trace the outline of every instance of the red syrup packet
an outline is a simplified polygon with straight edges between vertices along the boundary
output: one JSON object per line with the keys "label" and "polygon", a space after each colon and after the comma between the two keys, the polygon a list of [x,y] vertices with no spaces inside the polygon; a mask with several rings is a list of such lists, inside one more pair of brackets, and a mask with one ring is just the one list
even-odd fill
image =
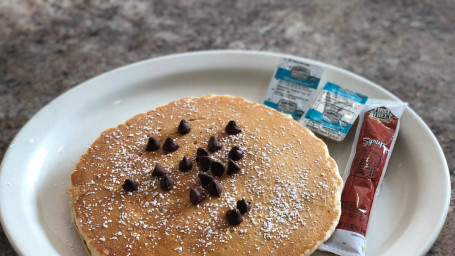
{"label": "red syrup packet", "polygon": [[323,251],[327,251],[335,253],[339,255],[348,255],[365,256],[366,242],[366,238],[368,234],[367,229],[371,211],[374,210],[374,205],[398,134],[401,117],[406,107],[407,103],[369,99],[366,104],[361,113],[360,118],[352,148],[350,157],[343,176],[345,183],[341,199],[341,215],[339,223],[336,229],[332,235],[319,249]]}

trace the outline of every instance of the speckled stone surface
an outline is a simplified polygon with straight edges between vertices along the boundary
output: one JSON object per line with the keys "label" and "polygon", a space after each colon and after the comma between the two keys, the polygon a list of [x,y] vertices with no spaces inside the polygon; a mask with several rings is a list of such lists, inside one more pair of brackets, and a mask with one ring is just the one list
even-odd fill
{"label": "speckled stone surface", "polygon": [[[186,1],[123,1],[119,0],[103,1],[8,0],[0,3],[0,156],[3,156],[10,142],[22,126],[40,109],[63,92],[92,77],[109,70],[132,62],[178,52],[213,49],[247,49],[271,51],[298,55],[322,61],[354,72],[381,85],[405,101],[420,115],[437,137],[445,153],[451,174],[452,198],[447,219],[440,235],[428,255],[455,255],[455,214],[454,210],[455,152],[455,28],[455,1],[359,1]],[[16,255],[5,235],[0,228],[0,255]]]}

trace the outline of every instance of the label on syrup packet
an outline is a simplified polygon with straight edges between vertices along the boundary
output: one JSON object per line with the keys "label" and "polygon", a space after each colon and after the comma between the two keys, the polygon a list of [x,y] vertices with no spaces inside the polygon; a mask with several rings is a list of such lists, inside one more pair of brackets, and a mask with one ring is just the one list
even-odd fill
{"label": "label on syrup packet", "polygon": [[300,119],[305,114],[317,90],[323,71],[322,67],[305,63],[290,59],[282,58],[280,61],[274,76],[270,82],[265,98],[264,104],[281,112],[291,114],[294,119]]}
{"label": "label on syrup packet", "polygon": [[334,140],[337,141],[342,141],[350,129],[362,109],[368,98],[367,96],[358,93],[341,87],[328,81],[323,88],[318,94],[304,117],[301,118],[299,122],[314,132]]}
{"label": "label on syrup packet", "polygon": [[370,99],[362,110],[359,119],[359,123],[351,150],[351,154],[343,174],[344,186],[341,198],[341,214],[339,222],[333,234],[318,250],[327,251],[343,256],[365,256],[367,240],[370,235],[367,229],[370,221],[370,216],[375,210],[377,199],[390,157],[396,141],[400,126],[400,121],[407,104],[402,102],[387,101],[375,99]]}

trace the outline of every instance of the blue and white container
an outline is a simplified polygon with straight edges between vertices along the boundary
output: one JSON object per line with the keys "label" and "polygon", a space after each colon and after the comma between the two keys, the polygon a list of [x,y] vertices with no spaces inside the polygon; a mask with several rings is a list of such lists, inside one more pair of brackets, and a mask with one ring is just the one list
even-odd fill
{"label": "blue and white container", "polygon": [[306,113],[300,120],[299,122],[314,132],[336,141],[342,141],[352,126],[369,97],[341,87],[328,81],[319,93]]}
{"label": "blue and white container", "polygon": [[281,112],[289,114],[295,119],[299,119],[304,115],[308,108],[317,91],[318,87],[323,71],[322,67],[305,63],[290,59],[282,58],[279,63],[273,78],[271,80],[265,96],[264,104]]}

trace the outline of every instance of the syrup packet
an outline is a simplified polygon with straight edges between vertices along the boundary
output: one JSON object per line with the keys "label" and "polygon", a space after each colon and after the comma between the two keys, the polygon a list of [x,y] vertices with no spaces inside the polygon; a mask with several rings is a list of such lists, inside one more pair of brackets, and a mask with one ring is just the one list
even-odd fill
{"label": "syrup packet", "polygon": [[319,92],[311,106],[305,115],[298,122],[314,132],[336,141],[343,141],[363,107],[367,101],[368,97],[348,89],[343,88],[331,82],[327,82],[320,92]]}
{"label": "syrup packet", "polygon": [[295,119],[299,119],[304,115],[316,93],[323,71],[322,67],[297,61],[291,59],[281,58],[273,78],[270,82],[265,97],[264,104],[281,112],[290,114]]}
{"label": "syrup packet", "polygon": [[332,252],[343,256],[364,256],[365,252],[368,232],[367,231],[368,223],[370,219],[370,213],[374,210],[376,199],[379,193],[380,188],[399,130],[401,117],[406,107],[407,103],[370,99],[365,106],[360,115],[359,124],[356,131],[356,135],[353,143],[349,160],[343,175],[343,179],[345,183],[341,198],[341,215],[338,226],[332,235],[319,249],[319,250]]}

